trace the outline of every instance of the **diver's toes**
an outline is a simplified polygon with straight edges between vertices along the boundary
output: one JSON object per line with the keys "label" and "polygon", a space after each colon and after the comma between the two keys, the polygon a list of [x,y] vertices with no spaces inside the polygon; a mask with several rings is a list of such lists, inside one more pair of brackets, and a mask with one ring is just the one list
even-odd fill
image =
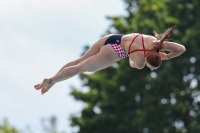
{"label": "diver's toes", "polygon": [[38,90],[41,89],[41,84],[38,84],[33,87]]}

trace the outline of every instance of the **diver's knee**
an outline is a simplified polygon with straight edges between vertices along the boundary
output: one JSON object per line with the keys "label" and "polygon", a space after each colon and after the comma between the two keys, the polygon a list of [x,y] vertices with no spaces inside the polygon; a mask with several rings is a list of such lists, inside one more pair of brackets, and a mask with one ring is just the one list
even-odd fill
{"label": "diver's knee", "polygon": [[85,72],[87,70],[84,68],[85,67],[80,64],[77,64],[75,67],[76,71],[79,73]]}

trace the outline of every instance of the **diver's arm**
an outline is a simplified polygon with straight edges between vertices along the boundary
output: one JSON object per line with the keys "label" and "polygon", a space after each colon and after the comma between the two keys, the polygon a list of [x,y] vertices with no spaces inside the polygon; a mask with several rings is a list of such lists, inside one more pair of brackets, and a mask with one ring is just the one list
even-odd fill
{"label": "diver's arm", "polygon": [[162,60],[167,60],[171,59],[180,55],[187,50],[186,49],[183,45],[173,42],[170,42],[166,41],[163,43],[162,51],[166,51],[171,52],[167,54],[163,52],[160,52],[160,53]]}

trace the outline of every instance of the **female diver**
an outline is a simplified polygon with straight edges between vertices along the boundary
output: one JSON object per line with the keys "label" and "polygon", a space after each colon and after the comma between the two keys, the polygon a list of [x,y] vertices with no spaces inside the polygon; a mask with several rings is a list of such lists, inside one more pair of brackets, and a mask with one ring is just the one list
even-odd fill
{"label": "female diver", "polygon": [[[159,68],[163,60],[168,60],[178,56],[185,52],[186,50],[184,46],[174,42],[165,41],[171,32],[176,26],[169,28],[163,33],[158,35],[154,30],[154,36],[136,33],[128,34],[125,35],[121,34],[110,34],[103,37],[93,44],[84,55],[80,58],[70,62],[65,65],[60,69],[56,75],[50,78],[45,78],[42,83],[36,85],[33,87],[37,90],[41,90],[42,95],[49,90],[55,83],[68,79],[80,73],[88,71],[88,72],[92,72],[96,71],[101,70],[110,66],[114,63],[124,58],[129,57],[130,66],[139,69],[143,69],[145,65],[152,70]],[[170,52],[167,54],[164,52],[166,51]]]}

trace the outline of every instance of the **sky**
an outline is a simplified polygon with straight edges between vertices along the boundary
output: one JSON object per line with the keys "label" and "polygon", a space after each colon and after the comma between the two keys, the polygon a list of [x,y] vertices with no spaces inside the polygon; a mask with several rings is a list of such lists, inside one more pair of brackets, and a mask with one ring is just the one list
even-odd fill
{"label": "sky", "polygon": [[71,114],[79,114],[84,105],[82,102],[74,100],[74,98],[68,94],[70,94],[70,85],[81,89],[81,82],[77,76],[57,84],[50,89],[47,93],[43,95],[38,91],[33,88],[34,85],[41,82],[44,78],[52,77],[65,64],[70,61],[80,57],[84,47],[87,44],[91,45],[104,34],[110,23],[105,17],[109,15],[120,15],[124,14],[124,3],[120,0],[54,0],[0,0],[0,91],[0,124],[5,117],[14,126],[20,129],[24,129],[27,125],[36,132],[33,133],[39,132],[41,118],[48,118],[54,114],[58,119],[58,129],[70,133],[77,130],[70,127],[70,122],[69,118]]}

